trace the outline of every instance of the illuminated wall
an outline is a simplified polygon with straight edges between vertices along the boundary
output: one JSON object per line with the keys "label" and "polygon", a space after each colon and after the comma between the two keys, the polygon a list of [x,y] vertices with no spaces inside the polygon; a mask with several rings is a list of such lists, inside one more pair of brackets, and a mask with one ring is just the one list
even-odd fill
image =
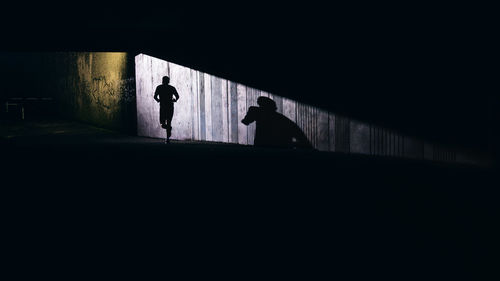
{"label": "illuminated wall", "polygon": [[333,143],[329,140],[333,135],[333,127],[328,124],[334,121],[334,116],[324,111],[306,105],[237,83],[146,55],[136,55],[136,78],[138,135],[143,136],[163,138],[166,133],[161,127],[158,119],[159,109],[159,104],[154,101],[153,96],[155,88],[160,85],[163,76],[169,76],[171,80],[170,84],[177,88],[181,98],[175,105],[175,113],[172,123],[173,129],[171,138],[181,140],[197,140],[244,144],[253,144],[255,129],[255,122],[248,126],[240,123],[247,111],[248,107],[257,105],[256,101],[259,96],[267,96],[277,103],[278,111],[299,125],[312,143],[321,150],[333,150]]}
{"label": "illuminated wall", "polygon": [[170,76],[170,84],[176,88],[181,98],[175,105],[173,123],[172,139],[222,142],[252,145],[255,132],[255,122],[248,126],[241,123],[249,107],[257,105],[256,101],[259,96],[265,96],[274,100],[278,107],[277,111],[296,123],[303,131],[315,148],[321,151],[331,151],[419,159],[454,162],[478,163],[476,157],[410,137],[404,136],[394,131],[382,128],[323,110],[221,78],[143,54],[135,56],[137,120],[137,135],[165,139],[166,132],[159,124],[159,105],[153,98],[155,88],[160,85],[163,76]]}
{"label": "illuminated wall", "polygon": [[49,73],[48,75],[54,75],[49,80],[56,81],[55,85],[51,83],[62,114],[67,117],[103,127],[125,131],[135,131],[135,83],[133,61],[127,53],[119,52],[69,52],[67,53],[48,53],[46,57]]}
{"label": "illuminated wall", "polygon": [[[3,82],[2,94],[7,97],[28,98],[49,98],[53,100],[44,115],[56,116],[73,120],[82,121],[98,126],[130,133],[136,132],[134,57],[125,52],[0,52],[0,62],[3,66],[1,71]],[[46,105],[34,104],[25,109],[27,118],[33,117],[35,112]]]}

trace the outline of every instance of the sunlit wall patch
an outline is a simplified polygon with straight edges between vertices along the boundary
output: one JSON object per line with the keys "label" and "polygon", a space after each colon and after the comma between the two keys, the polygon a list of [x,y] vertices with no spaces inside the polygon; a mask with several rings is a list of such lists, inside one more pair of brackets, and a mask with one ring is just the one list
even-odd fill
{"label": "sunlit wall patch", "polygon": [[249,107],[256,106],[258,97],[263,96],[273,99],[276,103],[278,112],[296,123],[303,131],[316,148],[323,150],[335,150],[329,145],[333,132],[328,123],[331,118],[328,112],[250,87],[218,77],[146,55],[141,54],[135,57],[136,67],[136,80],[138,135],[161,138],[165,137],[165,130],[161,128],[159,121],[159,105],[153,98],[155,88],[160,85],[163,76],[169,76],[171,80],[170,84],[176,88],[180,96],[179,100],[175,105],[175,111],[172,123],[172,139],[183,140],[195,140],[242,144],[249,145],[253,144],[255,133],[255,122],[247,126],[241,123]]}
{"label": "sunlit wall patch", "polygon": [[171,85],[177,89],[181,99],[175,104],[175,111],[172,123],[172,139],[219,142],[252,145],[255,137],[255,122],[247,126],[241,122],[250,107],[257,106],[257,99],[262,96],[272,99],[276,104],[277,112],[285,116],[296,124],[301,129],[315,149],[322,151],[331,151],[395,157],[416,158],[443,161],[457,161],[457,159],[467,159],[468,163],[472,161],[470,157],[461,157],[459,152],[449,152],[453,155],[444,158],[436,153],[428,153],[431,148],[434,152],[441,148],[424,141],[402,135],[396,132],[336,114],[263,91],[163,60],[140,53],[135,58],[137,117],[137,132],[139,136],[162,138],[166,137],[166,130],[162,129],[159,120],[159,105],[153,98],[155,88],[160,85],[163,76],[169,76]]}

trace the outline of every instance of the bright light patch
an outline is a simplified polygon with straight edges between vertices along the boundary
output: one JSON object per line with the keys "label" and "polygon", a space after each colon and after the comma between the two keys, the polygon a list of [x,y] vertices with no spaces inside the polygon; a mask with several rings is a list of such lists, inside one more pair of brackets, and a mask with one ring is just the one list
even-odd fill
{"label": "bright light patch", "polygon": [[[285,98],[166,61],[146,55],[142,54],[135,57],[136,77],[137,125],[138,135],[165,139],[166,132],[161,126],[159,120],[159,105],[153,98],[155,88],[160,85],[163,76],[169,76],[171,85],[177,89],[181,99],[175,104],[175,111],[172,123],[172,139],[221,142],[252,145],[255,137],[255,121],[248,126],[241,122],[250,107],[257,106],[257,99],[261,96],[269,97],[276,103],[277,111],[298,125],[314,148],[323,151],[332,151],[396,157],[419,158],[425,159],[424,141],[407,137],[392,131],[335,114]],[[427,144],[428,149],[439,150],[438,146]],[[432,160],[440,160],[433,156]]]}
{"label": "bright light patch", "polygon": [[159,120],[159,105],[153,98],[156,87],[161,84],[162,76],[170,76],[170,85],[175,87],[181,97],[175,105],[175,110],[172,122],[172,139],[183,140],[198,140],[252,145],[255,137],[255,122],[247,126],[241,123],[249,107],[257,105],[257,98],[263,95],[272,99],[277,103],[277,111],[296,123],[304,132],[315,147],[324,150],[334,150],[329,145],[329,113],[303,104],[237,83],[146,55],[142,54],[135,57],[136,67],[136,82],[138,135],[150,137],[165,138],[166,132],[161,127]]}

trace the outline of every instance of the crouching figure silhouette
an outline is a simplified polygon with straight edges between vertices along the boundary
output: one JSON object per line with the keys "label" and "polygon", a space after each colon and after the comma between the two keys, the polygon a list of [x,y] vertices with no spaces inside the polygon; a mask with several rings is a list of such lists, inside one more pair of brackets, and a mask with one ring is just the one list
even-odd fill
{"label": "crouching figure silhouette", "polygon": [[292,121],[280,113],[276,112],[277,108],[276,104],[272,99],[261,96],[257,100],[258,107],[254,106],[249,108],[245,117],[241,122],[247,126],[253,122],[256,122],[256,126],[254,144],[256,146],[279,147],[296,148],[305,148],[312,149],[313,147],[301,129]]}

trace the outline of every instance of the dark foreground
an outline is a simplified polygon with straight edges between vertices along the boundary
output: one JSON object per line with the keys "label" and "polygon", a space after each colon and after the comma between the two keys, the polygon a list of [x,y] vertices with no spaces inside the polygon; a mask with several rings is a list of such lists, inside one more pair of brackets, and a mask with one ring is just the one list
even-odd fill
{"label": "dark foreground", "polygon": [[3,251],[7,258],[6,265],[22,276],[27,273],[43,276],[47,273],[71,278],[83,276],[116,277],[122,275],[144,279],[150,274],[160,272],[167,277],[180,273],[185,279],[214,277],[282,279],[292,277],[303,279],[338,278],[345,279],[391,277],[403,280],[414,278],[493,277],[498,259],[498,188],[492,181],[494,173],[486,168],[443,165],[432,163],[308,151],[261,149],[236,145],[178,142],[166,146],[162,140],[126,136],[76,123],[60,122],[22,123],[2,122],[0,145],[3,166],[1,174]]}

